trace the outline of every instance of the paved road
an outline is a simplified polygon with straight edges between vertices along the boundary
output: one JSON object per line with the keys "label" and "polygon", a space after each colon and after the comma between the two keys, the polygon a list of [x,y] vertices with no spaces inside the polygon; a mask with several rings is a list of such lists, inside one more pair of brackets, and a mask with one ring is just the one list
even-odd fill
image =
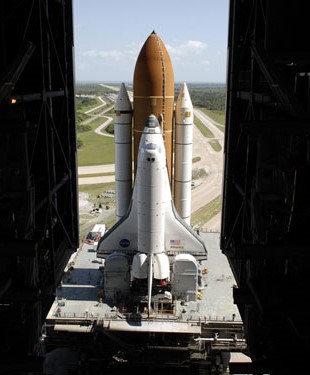
{"label": "paved road", "polygon": [[115,172],[115,165],[113,164],[104,164],[106,165],[87,166],[82,166],[78,168],[78,175],[93,174],[113,173]]}
{"label": "paved road", "polygon": [[102,102],[102,104],[96,107],[92,108],[89,110],[84,112],[84,114],[88,114],[100,108],[105,106],[106,104],[106,103],[99,95],[98,99]]}
{"label": "paved road", "polygon": [[95,131],[96,134],[111,137],[113,137],[113,135],[106,133],[102,133],[102,130],[110,124],[113,120],[114,119],[110,116],[105,115],[105,113],[110,111],[110,110],[114,108],[114,105],[104,109],[103,111],[97,114],[93,115],[90,113],[102,107],[106,106],[107,103],[100,97],[98,97],[102,104],[83,113],[89,115],[90,117],[84,121],[83,121],[82,125],[86,125],[90,123],[96,119],[96,118],[101,117],[105,119],[105,121],[96,128]]}
{"label": "paved road", "polygon": [[118,86],[112,86],[103,84],[99,84],[100,86],[105,87],[111,90],[118,92],[120,89],[121,88],[117,85]]}
{"label": "paved road", "polygon": [[114,137],[114,135],[106,133],[102,133],[102,129],[103,131],[113,120],[114,119],[110,116],[105,115],[104,114],[104,113],[109,111],[112,107],[109,107],[103,112],[98,115],[99,118],[102,114],[106,119],[104,122],[95,129],[95,133],[102,136],[113,137]]}

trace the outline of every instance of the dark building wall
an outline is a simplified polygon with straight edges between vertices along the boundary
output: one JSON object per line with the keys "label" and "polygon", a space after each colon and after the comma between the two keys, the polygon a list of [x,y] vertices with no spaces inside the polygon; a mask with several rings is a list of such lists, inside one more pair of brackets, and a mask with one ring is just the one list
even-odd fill
{"label": "dark building wall", "polygon": [[294,372],[295,366],[306,366],[309,343],[309,330],[307,322],[308,309],[306,303],[310,294],[308,271],[310,264],[309,242],[310,204],[309,194],[310,182],[309,104],[310,51],[308,40],[310,24],[308,18],[310,5],[303,1],[247,1],[231,0],[230,6],[228,49],[226,129],[225,139],[221,249],[227,256],[239,285],[234,291],[234,297],[243,319],[251,357],[253,361],[266,363],[273,372],[288,370]]}
{"label": "dark building wall", "polygon": [[12,355],[22,357],[32,353],[41,331],[43,321],[54,298],[54,292],[61,279],[63,270],[71,254],[78,246],[78,206],[77,183],[73,43],[72,2],[68,0],[23,1],[0,1],[0,188],[0,321],[1,343],[0,354],[2,358],[8,358]]}

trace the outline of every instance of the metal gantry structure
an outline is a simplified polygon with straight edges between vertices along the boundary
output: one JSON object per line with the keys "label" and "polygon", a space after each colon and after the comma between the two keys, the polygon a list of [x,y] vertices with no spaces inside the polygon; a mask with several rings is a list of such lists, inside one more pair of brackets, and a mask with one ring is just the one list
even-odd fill
{"label": "metal gantry structure", "polygon": [[[1,370],[5,369],[8,361],[11,370],[16,366],[23,366],[23,357],[26,363],[38,349],[35,345],[39,339],[45,317],[54,299],[55,290],[61,279],[64,268],[71,254],[78,246],[78,211],[74,83],[72,2],[53,0],[1,1],[0,6],[1,35],[0,42],[0,236],[0,294]],[[10,360],[18,357],[18,361]]]}
{"label": "metal gantry structure", "polygon": [[310,185],[310,102],[309,98],[310,52],[308,37],[310,29],[309,16],[309,4],[304,1],[231,0],[229,20],[227,84],[226,132],[225,136],[221,248],[229,261],[238,285],[234,290],[234,298],[242,317],[250,355],[257,373],[267,371],[274,373],[298,373],[298,369],[305,369],[308,365],[310,331],[308,321],[310,286],[308,272],[310,265],[310,243],[309,239],[310,207],[309,189]]}

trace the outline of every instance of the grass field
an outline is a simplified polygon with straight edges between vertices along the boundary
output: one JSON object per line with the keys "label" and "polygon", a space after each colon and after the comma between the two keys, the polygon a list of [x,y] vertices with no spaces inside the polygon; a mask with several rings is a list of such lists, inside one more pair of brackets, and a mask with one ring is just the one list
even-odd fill
{"label": "grass field", "polygon": [[90,123],[92,130],[83,133],[79,133],[79,138],[83,141],[83,146],[78,151],[78,165],[81,166],[108,164],[114,163],[114,137],[109,137],[98,135],[94,131],[97,127],[105,121],[103,118],[99,118]]}

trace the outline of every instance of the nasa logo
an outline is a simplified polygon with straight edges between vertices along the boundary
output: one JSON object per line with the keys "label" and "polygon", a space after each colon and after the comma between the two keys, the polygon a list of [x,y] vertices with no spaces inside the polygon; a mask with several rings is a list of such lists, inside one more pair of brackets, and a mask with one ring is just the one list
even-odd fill
{"label": "nasa logo", "polygon": [[130,245],[130,241],[127,239],[124,239],[120,240],[120,246],[124,248],[126,248]]}

